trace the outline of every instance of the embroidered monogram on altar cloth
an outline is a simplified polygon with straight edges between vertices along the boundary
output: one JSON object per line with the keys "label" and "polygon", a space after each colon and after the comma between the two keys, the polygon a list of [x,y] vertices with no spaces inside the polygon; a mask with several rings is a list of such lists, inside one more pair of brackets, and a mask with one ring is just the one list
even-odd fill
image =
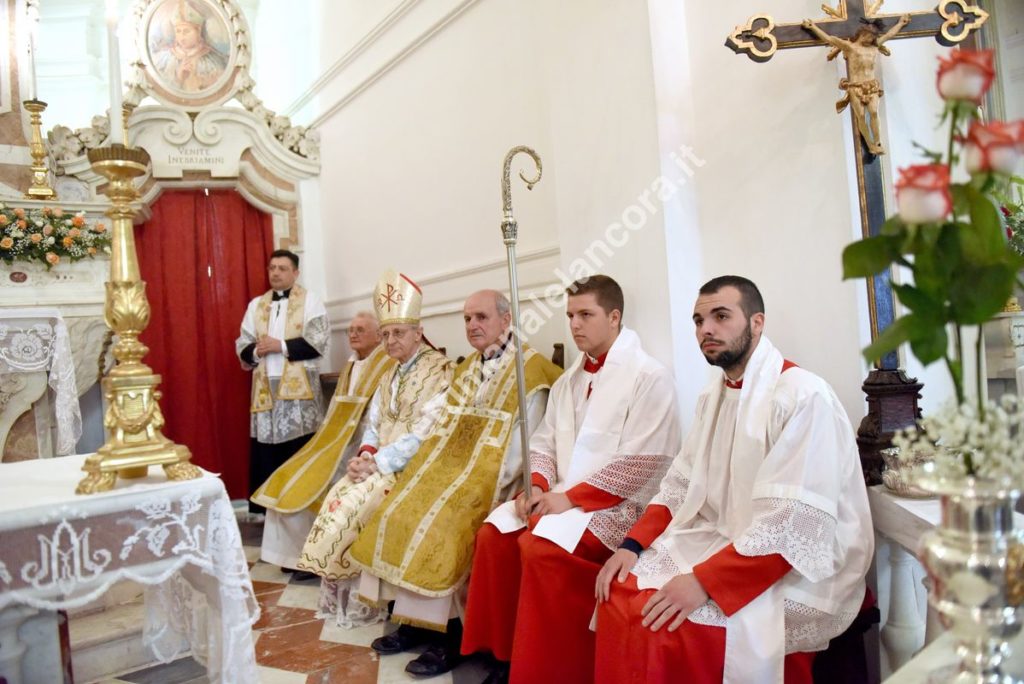
{"label": "embroidered monogram on altar cloth", "polygon": [[72,493],[84,459],[82,455],[44,461],[30,461],[0,465],[0,536],[3,540],[3,559],[0,563],[0,609],[21,604],[44,610],[69,610],[94,602],[120,580],[129,579],[145,586],[145,623],[143,641],[162,662],[169,662],[189,651],[206,666],[212,683],[258,681],[251,631],[259,613],[233,509],[220,480],[209,475],[189,482],[165,482],[162,475],[150,475],[138,484],[86,498],[75,498]]}

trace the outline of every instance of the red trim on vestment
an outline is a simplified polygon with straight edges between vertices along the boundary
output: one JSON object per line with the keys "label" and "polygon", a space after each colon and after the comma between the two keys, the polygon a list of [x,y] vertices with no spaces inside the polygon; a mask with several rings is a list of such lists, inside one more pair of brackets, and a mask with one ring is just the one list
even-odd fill
{"label": "red trim on vestment", "polygon": [[569,489],[565,493],[573,505],[582,508],[585,512],[589,512],[611,508],[621,503],[624,499],[587,483],[583,482]]}
{"label": "red trim on vestment", "polygon": [[672,511],[666,506],[658,504],[648,505],[641,517],[625,536],[638,542],[644,549],[648,548],[659,535],[666,530],[673,517]]}
{"label": "red trim on vestment", "polygon": [[726,616],[731,616],[753,600],[788,573],[792,567],[779,553],[761,556],[745,556],[736,551],[734,545],[730,544],[693,568],[693,573],[709,596],[716,602]]}
{"label": "red trim on vestment", "polygon": [[367,452],[372,455],[374,455],[378,452],[378,448],[374,446],[364,444],[359,447],[358,453]]}
{"label": "red trim on vestment", "polygon": [[544,476],[535,472],[531,472],[531,484],[540,488],[545,492],[550,491],[550,485],[547,480]]}

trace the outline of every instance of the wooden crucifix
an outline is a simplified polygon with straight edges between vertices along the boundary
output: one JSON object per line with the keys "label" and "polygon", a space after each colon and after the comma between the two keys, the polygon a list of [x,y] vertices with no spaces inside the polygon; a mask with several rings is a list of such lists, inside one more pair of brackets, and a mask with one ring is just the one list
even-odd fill
{"label": "wooden crucifix", "polygon": [[[778,50],[822,46],[830,46],[829,61],[842,54],[847,64],[847,75],[838,85],[846,94],[835,106],[838,112],[851,108],[862,233],[864,237],[878,236],[886,218],[885,191],[879,154],[885,154],[881,141],[878,103],[883,93],[877,71],[878,57],[890,55],[886,42],[897,39],[931,37],[946,46],[957,45],[965,40],[987,20],[989,14],[969,0],[940,0],[934,9],[898,14],[880,14],[884,0],[838,0],[838,7],[822,4],[823,19],[779,24],[768,14],[755,15],[728,36],[725,45],[757,62],[768,62]],[[913,424],[919,414],[917,402],[922,385],[900,370],[896,351],[881,358],[865,381],[863,389],[867,395],[868,411],[857,432],[865,476],[869,484],[881,483],[882,451],[890,445],[893,432]],[[886,272],[868,279],[868,293],[871,333],[873,339],[895,320],[895,302],[890,283],[890,273]]]}

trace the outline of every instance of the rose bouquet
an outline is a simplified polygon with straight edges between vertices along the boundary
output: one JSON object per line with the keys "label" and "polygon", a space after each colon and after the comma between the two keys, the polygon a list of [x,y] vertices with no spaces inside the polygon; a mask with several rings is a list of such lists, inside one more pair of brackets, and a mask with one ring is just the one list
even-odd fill
{"label": "rose bouquet", "polygon": [[[946,411],[904,436],[898,444],[906,455],[941,441],[951,445],[950,424],[988,425],[991,419],[1003,420],[1006,435],[1016,435],[1022,415],[1015,406],[984,402],[983,377],[978,373],[977,401],[968,406],[965,393],[963,328],[981,325],[1001,311],[1019,281],[1024,256],[1009,247],[996,196],[1011,192],[1017,180],[1013,175],[1024,151],[1024,122],[980,122],[977,109],[994,76],[992,51],[955,50],[946,58],[941,58],[936,87],[946,103],[941,121],[949,126],[948,144],[942,152],[925,151],[929,163],[902,168],[895,187],[898,213],[885,222],[879,234],[848,245],[843,254],[844,279],[870,277],[896,266],[906,269],[912,277],[892,286],[897,298],[907,311],[863,351],[867,359],[874,360],[906,343],[924,366],[943,359],[949,371],[956,393],[956,403]],[[986,470],[979,462],[980,450],[968,447],[943,451],[964,474],[972,475]],[[962,165],[968,177],[964,182],[953,182],[953,170]],[[979,368],[983,348],[980,333],[974,353]]]}
{"label": "rose bouquet", "polygon": [[80,213],[70,213],[58,208],[31,209],[11,208],[0,203],[0,259],[9,265],[15,261],[41,261],[49,269],[64,260],[75,261],[86,258],[91,258],[100,253],[110,253],[111,238],[103,222],[90,222]]}

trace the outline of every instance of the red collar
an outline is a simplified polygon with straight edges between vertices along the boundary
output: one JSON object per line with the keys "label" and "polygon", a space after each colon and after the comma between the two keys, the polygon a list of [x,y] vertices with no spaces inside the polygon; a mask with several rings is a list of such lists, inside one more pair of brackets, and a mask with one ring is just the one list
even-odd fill
{"label": "red collar", "polygon": [[[743,380],[742,376],[738,381],[732,381],[726,376],[724,376],[724,383],[727,388],[736,389],[741,389],[743,385]],[[788,360],[784,360],[782,371],[783,373],[791,368],[798,367],[796,364]]]}
{"label": "red collar", "polygon": [[585,354],[584,367],[584,371],[593,374],[600,370],[603,366],[606,360],[608,352],[606,352],[595,360],[588,354]]}

